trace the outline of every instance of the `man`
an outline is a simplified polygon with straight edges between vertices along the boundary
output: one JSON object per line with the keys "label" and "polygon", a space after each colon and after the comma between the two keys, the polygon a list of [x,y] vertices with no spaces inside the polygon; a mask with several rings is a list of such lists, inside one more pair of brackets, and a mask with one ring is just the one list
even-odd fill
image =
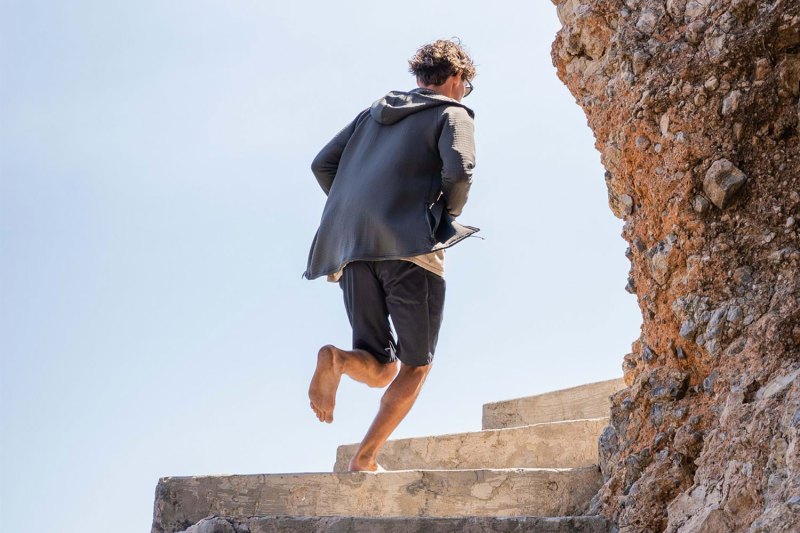
{"label": "man", "polygon": [[[388,387],[380,403],[379,411],[349,466],[350,471],[383,471],[375,460],[380,449],[411,408],[431,367],[441,323],[445,292],[444,271],[444,250],[479,230],[454,221],[466,203],[474,166],[473,112],[460,102],[471,90],[476,67],[459,42],[442,39],[421,47],[409,62],[410,72],[416,76],[418,88],[408,92],[392,91],[362,112],[321,150],[312,163],[312,171],[328,198],[310,251],[305,277],[311,280],[324,275],[340,285],[353,334],[353,350],[344,350],[328,344],[319,350],[317,366],[309,388],[310,405],[320,421],[332,422],[337,388],[343,374],[372,387]],[[388,319],[390,315],[398,336],[395,343]]]}

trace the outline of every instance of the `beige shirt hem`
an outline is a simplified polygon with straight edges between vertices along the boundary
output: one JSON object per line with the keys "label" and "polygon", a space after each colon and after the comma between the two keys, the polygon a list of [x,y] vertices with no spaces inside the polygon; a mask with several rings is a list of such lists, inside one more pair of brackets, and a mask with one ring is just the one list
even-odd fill
{"label": "beige shirt hem", "polygon": [[[444,266],[445,250],[441,249],[430,253],[411,257],[401,258],[399,259],[411,262],[441,277],[444,277]],[[327,281],[332,282],[338,282],[347,263],[337,272],[327,276]]]}

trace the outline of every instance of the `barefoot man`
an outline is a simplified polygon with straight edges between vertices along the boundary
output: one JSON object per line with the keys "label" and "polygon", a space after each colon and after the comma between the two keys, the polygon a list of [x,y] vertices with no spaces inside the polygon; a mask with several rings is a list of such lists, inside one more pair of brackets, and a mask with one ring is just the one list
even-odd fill
{"label": "barefoot man", "polygon": [[[378,452],[412,407],[431,367],[442,319],[445,291],[444,250],[479,230],[456,222],[467,200],[474,166],[473,112],[460,101],[472,91],[471,81],[476,73],[473,62],[457,40],[439,40],[421,47],[408,63],[419,87],[408,92],[392,91],[361,112],[322,149],[312,163],[312,171],[328,198],[310,251],[305,277],[312,280],[321,276],[339,284],[352,330],[352,351],[326,344],[319,351],[316,369],[309,388],[310,405],[320,421],[332,423],[337,390],[342,374],[371,387],[388,387],[381,400],[379,411],[348,468],[352,471],[382,471],[376,460]],[[397,333],[395,341],[388,317]]]}

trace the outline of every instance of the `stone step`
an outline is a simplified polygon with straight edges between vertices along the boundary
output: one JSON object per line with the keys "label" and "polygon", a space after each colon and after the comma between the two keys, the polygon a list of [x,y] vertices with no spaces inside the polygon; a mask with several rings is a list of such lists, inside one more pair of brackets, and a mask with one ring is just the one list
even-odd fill
{"label": "stone step", "polygon": [[214,517],[206,518],[181,533],[609,533],[610,529],[608,522],[601,516],[540,517],[477,517],[455,518],[407,517],[381,518],[357,517],[292,517],[256,516],[244,518]]}
{"label": "stone step", "polygon": [[610,405],[609,396],[626,387],[622,379],[618,378],[569,388],[532,396],[484,404],[482,429],[500,429],[549,422],[606,417],[610,417]]}
{"label": "stone step", "polygon": [[582,514],[601,485],[601,475],[597,466],[575,469],[411,470],[380,473],[363,472],[170,477],[160,479],[156,491],[152,533],[170,533],[182,531],[206,517],[216,515],[240,518],[253,516],[428,517],[513,516],[573,516]]}
{"label": "stone step", "polygon": [[[513,428],[392,440],[386,443],[378,458],[380,464],[390,470],[427,469],[571,468],[598,464],[598,439],[608,422],[608,418],[591,419],[539,424]],[[351,444],[338,447],[334,472],[346,472],[350,460],[357,450],[359,444]]]}

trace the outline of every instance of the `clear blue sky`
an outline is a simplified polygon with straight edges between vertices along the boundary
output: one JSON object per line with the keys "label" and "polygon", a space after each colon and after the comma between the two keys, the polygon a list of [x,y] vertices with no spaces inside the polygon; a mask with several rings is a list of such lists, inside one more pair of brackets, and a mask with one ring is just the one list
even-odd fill
{"label": "clear blue sky", "polygon": [[471,239],[448,251],[445,319],[433,368],[417,404],[394,436],[401,437],[479,430],[482,404],[620,376],[622,358],[639,332],[640,315],[634,298],[623,291],[628,269],[620,223],[608,209],[602,168],[584,114],[556,76],[549,50],[559,25],[553,4],[528,0],[489,4],[477,1],[403,2],[142,1],[138,2],[2,0],[0,4],[0,507],[5,531],[140,532],[149,530],[156,480],[167,475],[330,471],[338,444],[359,442],[376,411],[381,391],[343,381],[333,425],[319,424],[308,406],[307,388],[320,344],[348,345],[350,333],[337,285],[300,279],[325,198],[308,168],[317,151],[362,109],[389,90],[413,88],[406,61],[421,43],[459,35],[479,64],[474,93],[466,100],[476,111],[477,165],[473,189],[461,222],[479,227],[485,240]]}

